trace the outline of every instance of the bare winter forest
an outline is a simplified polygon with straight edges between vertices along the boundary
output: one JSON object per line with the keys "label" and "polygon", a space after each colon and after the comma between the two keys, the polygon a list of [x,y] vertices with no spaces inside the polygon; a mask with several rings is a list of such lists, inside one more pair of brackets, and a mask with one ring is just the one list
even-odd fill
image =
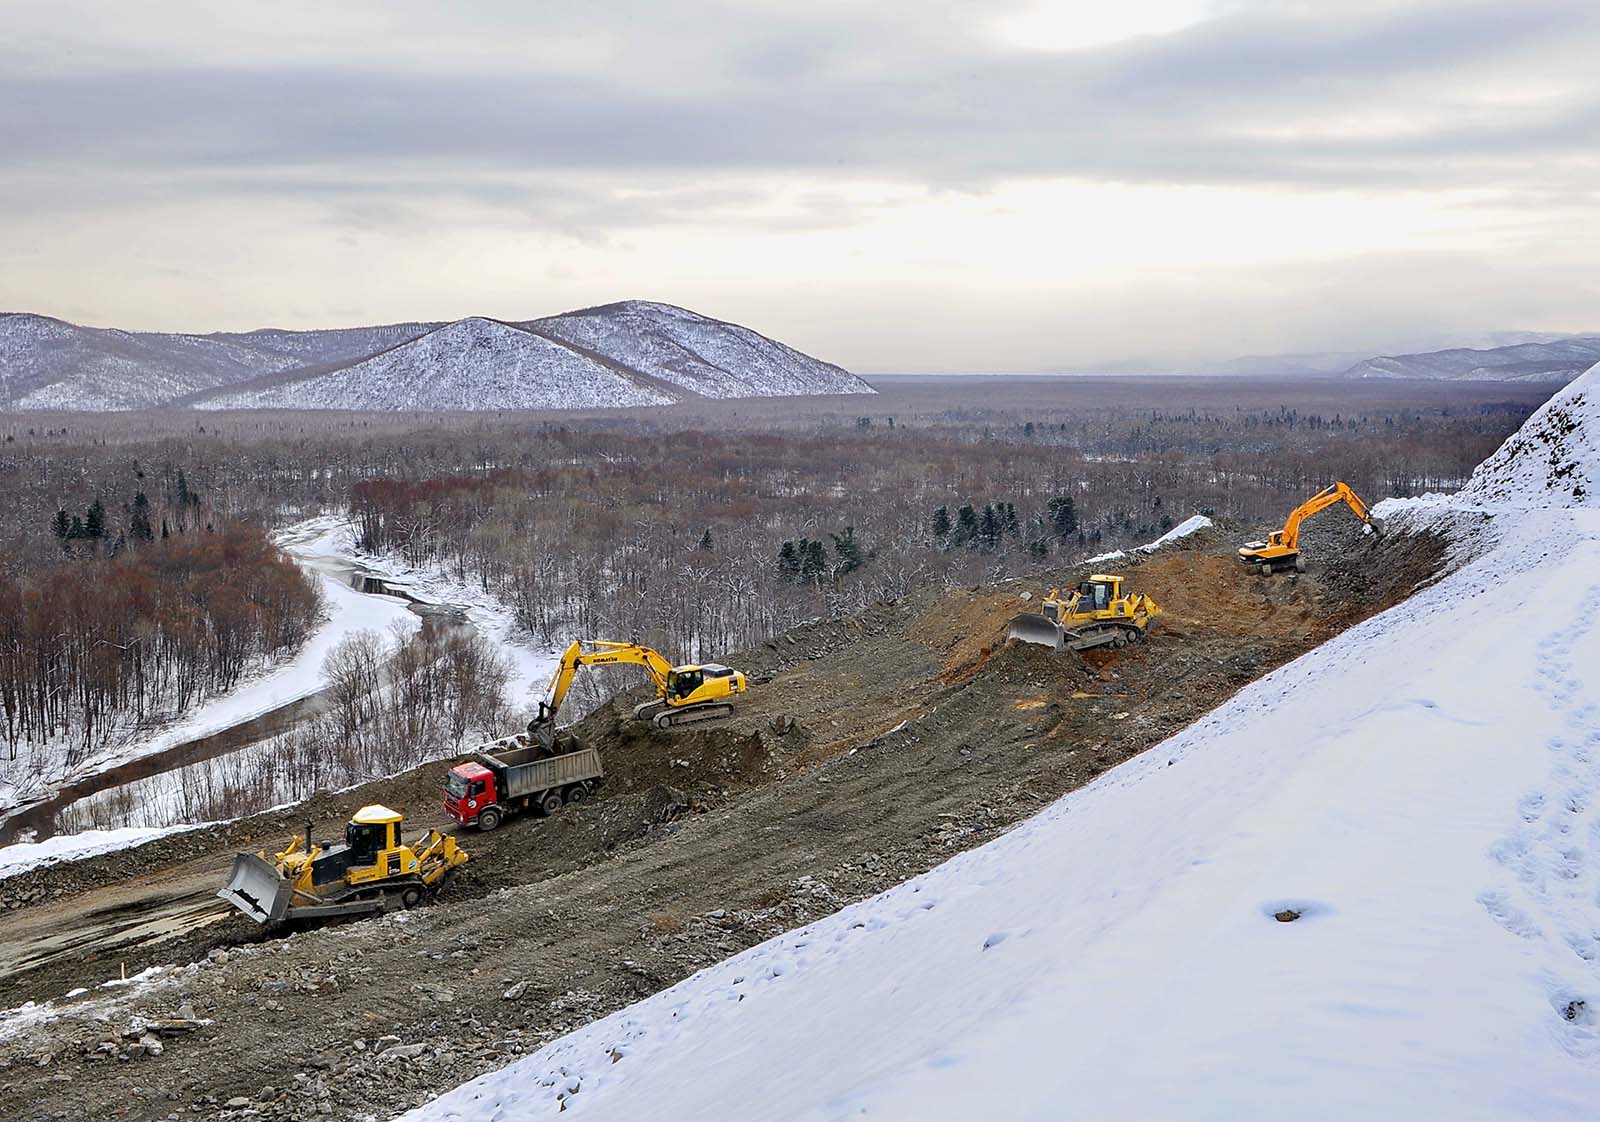
{"label": "bare winter forest", "polygon": [[0,697],[11,742],[76,729],[81,737],[160,698],[181,703],[228,687],[250,661],[295,649],[315,621],[316,593],[264,540],[262,531],[327,510],[349,512],[364,547],[443,569],[504,601],[533,638],[639,637],[683,659],[741,648],[803,619],[842,612],[929,582],[969,583],[1050,570],[1085,555],[1144,542],[1197,511],[1255,532],[1336,476],[1371,499],[1453,488],[1548,394],[1546,388],[1490,383],[1264,381],[1197,378],[904,378],[881,379],[879,397],[715,404],[591,414],[428,415],[230,414],[16,415],[0,418],[0,480],[9,498],[0,514]]}

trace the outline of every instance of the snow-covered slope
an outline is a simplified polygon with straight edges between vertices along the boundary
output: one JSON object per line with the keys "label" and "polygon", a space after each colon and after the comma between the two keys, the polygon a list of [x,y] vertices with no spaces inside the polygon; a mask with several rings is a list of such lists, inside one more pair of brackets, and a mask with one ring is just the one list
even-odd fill
{"label": "snow-covered slope", "polygon": [[203,408],[274,408],[392,410],[568,409],[663,404],[674,400],[665,393],[537,334],[492,320],[471,318],[451,323],[417,339],[338,370],[310,378],[212,396],[200,403]]}
{"label": "snow-covered slope", "polygon": [[1477,468],[1462,493],[1462,499],[1480,503],[1525,506],[1577,506],[1600,507],[1600,363],[1596,363],[1575,381],[1540,407],[1496,452]]}
{"label": "snow-covered slope", "polygon": [[1547,341],[1522,343],[1485,349],[1456,348],[1422,353],[1371,358],[1349,368],[1344,376],[1355,378],[1404,378],[1465,381],[1482,380],[1565,382],[1572,380],[1600,358],[1600,336],[1578,336]]}
{"label": "snow-covered slope", "polygon": [[78,326],[53,318],[24,313],[0,314],[0,409],[122,409],[164,405],[191,394],[307,365],[341,363],[418,336],[430,326],[411,324],[311,332],[260,331],[243,334],[140,333]]}
{"label": "snow-covered slope", "polygon": [[0,409],[125,409],[171,405],[210,408],[468,409],[585,408],[658,404],[691,399],[875,392],[852,374],[739,326],[665,304],[629,301],[518,324],[474,317],[450,323],[418,323],[313,331],[268,330],[212,335],[138,333],[85,327],[26,313],[0,315]]}
{"label": "snow-covered slope", "polygon": [[672,305],[643,301],[627,301],[531,321],[525,326],[544,335],[606,355],[632,369],[708,398],[874,393],[864,381],[840,367],[816,359],[741,326],[712,319]]}
{"label": "snow-covered slope", "polygon": [[[1522,503],[1545,487],[1545,464],[1517,456],[1496,477],[1519,502],[1494,510],[1491,541],[1451,576],[1259,681],[1185,731],[1058,802],[1018,829],[889,892],[739,955],[412,1112],[414,1122],[568,1117],[603,1119],[1080,1119],[1175,1120],[1310,1119],[1593,1120],[1600,1078],[1600,509]],[[1556,399],[1585,435],[1563,444],[1595,471],[1594,371]],[[1477,520],[1478,495],[1386,511],[1393,520]],[[501,907],[532,906],[508,893]]]}

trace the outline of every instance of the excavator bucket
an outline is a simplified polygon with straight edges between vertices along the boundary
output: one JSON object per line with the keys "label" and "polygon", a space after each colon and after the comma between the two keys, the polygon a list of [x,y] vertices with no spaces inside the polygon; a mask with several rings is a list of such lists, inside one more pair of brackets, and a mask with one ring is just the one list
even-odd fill
{"label": "excavator bucket", "polygon": [[1008,638],[1045,646],[1058,651],[1063,649],[1066,632],[1056,621],[1039,612],[1030,612],[1017,615],[1011,621],[1008,632]]}
{"label": "excavator bucket", "polygon": [[241,853],[236,856],[231,874],[226,884],[215,895],[230,903],[247,916],[261,924],[277,923],[286,915],[293,891],[291,884],[279,871],[276,865],[255,854]]}

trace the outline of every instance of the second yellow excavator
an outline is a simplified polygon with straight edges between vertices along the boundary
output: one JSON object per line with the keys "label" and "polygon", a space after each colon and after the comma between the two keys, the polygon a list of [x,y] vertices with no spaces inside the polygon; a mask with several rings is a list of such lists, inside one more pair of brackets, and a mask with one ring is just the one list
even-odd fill
{"label": "second yellow excavator", "polygon": [[1282,529],[1270,533],[1269,540],[1250,542],[1238,550],[1239,559],[1267,574],[1292,568],[1304,573],[1306,566],[1299,549],[1300,527],[1304,520],[1329,507],[1343,502],[1375,533],[1382,534],[1382,522],[1374,518],[1365,502],[1344,482],[1337,481],[1304,502],[1290,513]]}
{"label": "second yellow excavator", "polygon": [[747,689],[744,673],[716,663],[693,664],[674,666],[656,650],[637,643],[591,640],[573,642],[565,651],[528,731],[547,744],[553,741],[556,716],[579,667],[622,664],[642,665],[649,674],[658,697],[636,706],[632,716],[660,728],[693,721],[721,718],[733,714],[732,698]]}

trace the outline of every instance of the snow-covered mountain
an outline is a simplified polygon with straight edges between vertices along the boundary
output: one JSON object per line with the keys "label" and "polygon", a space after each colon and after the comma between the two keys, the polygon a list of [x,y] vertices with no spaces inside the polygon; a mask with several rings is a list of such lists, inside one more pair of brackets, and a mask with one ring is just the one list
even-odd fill
{"label": "snow-covered mountain", "polygon": [[726,398],[871,392],[859,378],[835,365],[822,362],[741,326],[711,319],[678,307],[657,303],[632,301],[576,311],[531,322],[524,326],[563,343],[605,355],[631,369],[703,397]]}
{"label": "snow-covered mountain", "polygon": [[470,318],[448,324],[407,343],[333,371],[261,385],[229,389],[196,402],[206,409],[273,408],[380,410],[486,410],[536,408],[588,408],[667,404],[675,398],[621,372],[524,329],[481,318]]}
{"label": "snow-covered mountain", "polygon": [[0,409],[125,409],[174,405],[210,408],[473,409],[570,408],[659,404],[687,399],[875,392],[852,374],[744,328],[665,304],[631,301],[515,324],[474,317],[450,323],[416,323],[316,331],[265,330],[228,334],[140,333],[80,326],[28,313],[0,314]]}
{"label": "snow-covered mountain", "polygon": [[432,325],[407,324],[297,333],[270,329],[247,333],[205,335],[139,332],[83,327],[54,318],[25,313],[0,314],[0,409],[126,409],[164,405],[193,393],[299,367],[347,362],[417,336]]}
{"label": "snow-covered mountain", "polygon": [[780,1120],[879,1119],[1424,1119],[1569,1122],[1594,1119],[1600,1072],[1600,510],[1589,496],[1575,504],[1571,481],[1600,474],[1600,366],[1571,384],[1487,462],[1461,496],[1379,504],[1389,522],[1453,531],[1459,568],[1435,584],[1258,681],[1184,731],[1060,800],[1017,829],[888,892],[730,958],[408,1114],[411,1122],[543,1117]]}
{"label": "snow-covered mountain", "polygon": [[1485,349],[1457,348],[1421,353],[1376,357],[1354,364],[1344,375],[1351,378],[1399,378],[1466,381],[1479,380],[1550,382],[1560,383],[1570,381],[1600,359],[1600,336],[1576,336],[1547,341],[1522,343]]}

